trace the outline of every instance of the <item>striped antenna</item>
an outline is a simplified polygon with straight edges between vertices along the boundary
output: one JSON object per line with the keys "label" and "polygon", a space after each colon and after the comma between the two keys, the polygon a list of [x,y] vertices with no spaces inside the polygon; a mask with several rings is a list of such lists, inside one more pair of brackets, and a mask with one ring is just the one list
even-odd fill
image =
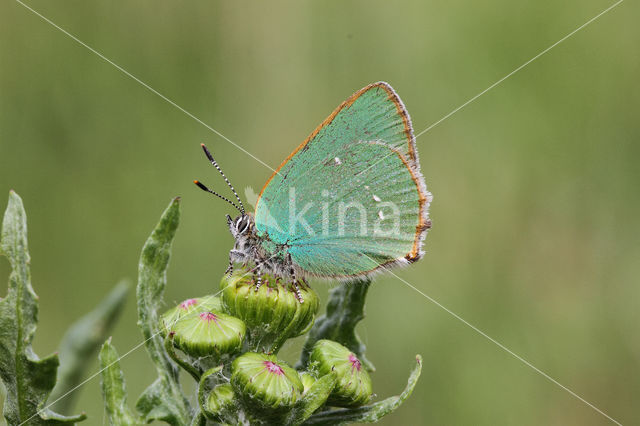
{"label": "striped antenna", "polygon": [[203,150],[205,154],[213,166],[215,166],[218,171],[222,176],[227,184],[234,194],[240,206],[239,207],[234,203],[222,196],[210,190],[203,185],[196,181],[195,181],[198,186],[202,189],[215,195],[225,200],[236,207],[244,216],[245,210],[242,202],[235,189],[231,184],[215,160],[209,151],[204,144],[201,144]]}
{"label": "striped antenna", "polygon": [[244,215],[244,211],[233,202],[231,201],[227,198],[210,189],[203,184],[197,180],[194,180],[194,182],[199,188],[216,196],[222,199],[232,205]]}

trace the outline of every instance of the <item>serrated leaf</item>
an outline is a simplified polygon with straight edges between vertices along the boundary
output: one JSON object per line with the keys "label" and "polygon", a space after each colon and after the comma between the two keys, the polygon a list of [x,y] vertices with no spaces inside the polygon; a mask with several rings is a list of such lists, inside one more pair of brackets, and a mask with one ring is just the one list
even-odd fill
{"label": "serrated leaf", "polygon": [[99,355],[99,359],[102,379],[101,384],[105,408],[110,424],[114,426],[122,426],[137,425],[141,423],[131,412],[127,406],[127,396],[126,387],[122,371],[120,366],[118,354],[111,342],[111,337],[103,345]]}
{"label": "serrated leaf", "polygon": [[9,260],[11,268],[7,298],[0,300],[0,375],[6,387],[6,398],[3,413],[9,425],[59,425],[78,422],[85,419],[85,414],[68,417],[54,413],[46,406],[46,402],[55,384],[59,361],[56,353],[40,360],[34,352],[31,345],[37,327],[38,307],[38,299],[31,285],[30,258],[28,251],[26,215],[21,198],[15,192],[10,191],[8,204],[3,221],[0,248],[2,252]]}
{"label": "serrated leaf", "polygon": [[52,407],[56,410],[64,413],[72,408],[74,401],[80,392],[71,392],[83,379],[83,375],[89,363],[94,359],[96,353],[107,337],[122,311],[129,286],[124,281],[115,287],[100,303],[95,309],[74,323],[65,334],[60,345],[59,357],[62,362],[58,372],[59,379],[51,395],[51,400],[61,399]]}
{"label": "serrated leaf", "polygon": [[319,408],[324,405],[332,391],[337,381],[337,378],[335,374],[328,374],[317,380],[313,385],[312,385],[301,399],[297,401],[290,414],[287,424],[294,425],[299,425],[303,423]]}
{"label": "serrated leaf", "polygon": [[381,418],[393,412],[410,396],[414,389],[420,376],[422,367],[422,359],[420,355],[416,355],[416,364],[408,380],[408,384],[404,390],[400,395],[390,397],[382,401],[362,407],[351,409],[341,409],[328,411],[312,415],[305,423],[309,425],[313,424],[328,425],[359,422],[360,423],[371,423],[379,421]]}
{"label": "serrated leaf", "polygon": [[136,404],[136,408],[146,421],[161,420],[176,426],[189,424],[191,420],[191,408],[180,386],[178,368],[170,359],[165,350],[163,338],[159,328],[160,323],[157,308],[163,305],[162,299],[166,283],[166,276],[172,244],[179,222],[180,213],[179,206],[180,198],[175,198],[166,209],[157,225],[143,247],[139,264],[139,272],[137,289],[138,325],[142,332],[147,350],[157,370],[158,379],[145,390]]}
{"label": "serrated leaf", "polygon": [[325,314],[316,320],[305,341],[300,360],[296,366],[298,368],[305,368],[314,345],[318,340],[327,339],[340,343],[351,350],[359,359],[368,371],[375,371],[375,367],[365,356],[365,346],[355,332],[355,328],[358,322],[364,318],[364,308],[367,291],[371,283],[370,279],[363,280],[339,285],[333,288],[330,292]]}

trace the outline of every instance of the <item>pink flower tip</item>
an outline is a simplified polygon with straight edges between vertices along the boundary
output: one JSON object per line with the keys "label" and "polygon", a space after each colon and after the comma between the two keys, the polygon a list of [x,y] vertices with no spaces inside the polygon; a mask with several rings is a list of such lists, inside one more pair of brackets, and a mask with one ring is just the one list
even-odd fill
{"label": "pink flower tip", "polygon": [[217,321],[218,319],[218,318],[214,313],[210,312],[204,312],[199,315],[202,320],[205,321],[209,322],[212,321]]}
{"label": "pink flower tip", "polygon": [[352,353],[350,354],[349,355],[349,361],[352,365],[352,372],[354,368],[355,369],[358,371],[362,370],[361,369],[361,363],[353,353]]}
{"label": "pink flower tip", "polygon": [[274,363],[270,361],[265,361],[263,362],[268,372],[273,373],[279,375],[283,375],[284,373],[281,367],[275,363]]}
{"label": "pink flower tip", "polygon": [[197,304],[197,300],[195,299],[188,299],[184,301],[179,305],[179,307],[184,310],[186,310],[190,307]]}

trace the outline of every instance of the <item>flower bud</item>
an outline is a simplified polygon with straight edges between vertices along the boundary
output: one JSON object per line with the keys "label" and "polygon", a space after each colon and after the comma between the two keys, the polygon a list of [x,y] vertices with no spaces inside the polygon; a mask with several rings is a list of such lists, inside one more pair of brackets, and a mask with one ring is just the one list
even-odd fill
{"label": "flower bud", "polygon": [[223,312],[222,303],[218,297],[210,296],[204,296],[206,297],[187,299],[174,308],[171,309],[164,313],[161,318],[161,329],[165,335],[171,331],[175,323],[181,318],[190,313],[195,311],[204,312]]}
{"label": "flower bud", "polygon": [[370,400],[372,393],[372,384],[369,374],[363,367],[359,359],[347,348],[336,342],[328,340],[319,340],[314,346],[310,358],[310,369],[317,377],[321,377],[334,371],[338,380],[328,400],[329,405],[348,407],[362,405]]}
{"label": "flower bud", "polygon": [[235,353],[241,349],[246,330],[244,323],[237,318],[217,312],[204,311],[202,312],[194,311],[179,319],[174,325],[172,329],[174,345],[187,354],[196,357],[201,357],[213,355],[219,358],[223,355]]}
{"label": "flower bud", "polygon": [[233,423],[235,419],[234,414],[237,410],[235,399],[235,395],[232,386],[228,383],[226,383],[215,387],[208,395],[206,403],[206,408],[209,413],[214,416],[216,421],[223,423]]}
{"label": "flower bud", "polygon": [[304,387],[296,371],[272,355],[259,354],[250,352],[242,355],[234,360],[231,367],[231,382],[236,394],[240,396],[245,410],[257,419],[267,419],[278,424],[289,412],[291,408],[302,395]]}
{"label": "flower bud", "polygon": [[261,352],[272,353],[276,352],[287,339],[303,334],[311,327],[319,304],[317,295],[311,288],[303,284],[299,284],[299,291],[303,301],[299,301],[293,284],[264,275],[262,279],[262,284],[257,291],[252,275],[244,271],[238,271],[229,277],[225,276],[221,281],[222,299],[225,308],[228,313],[244,321],[248,329],[248,343],[250,349]]}

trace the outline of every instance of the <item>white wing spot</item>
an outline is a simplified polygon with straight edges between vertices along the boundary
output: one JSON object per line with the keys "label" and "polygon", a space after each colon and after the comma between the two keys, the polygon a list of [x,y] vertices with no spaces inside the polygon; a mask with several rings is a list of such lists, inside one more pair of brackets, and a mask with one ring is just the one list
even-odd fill
{"label": "white wing spot", "polygon": [[339,157],[335,157],[334,160],[337,165],[338,165],[342,164],[341,159],[340,161]]}
{"label": "white wing spot", "polygon": [[373,197],[374,201],[379,202],[381,201],[381,198],[374,194]]}
{"label": "white wing spot", "polygon": [[378,215],[381,220],[384,220],[384,215],[382,211],[378,211]]}

